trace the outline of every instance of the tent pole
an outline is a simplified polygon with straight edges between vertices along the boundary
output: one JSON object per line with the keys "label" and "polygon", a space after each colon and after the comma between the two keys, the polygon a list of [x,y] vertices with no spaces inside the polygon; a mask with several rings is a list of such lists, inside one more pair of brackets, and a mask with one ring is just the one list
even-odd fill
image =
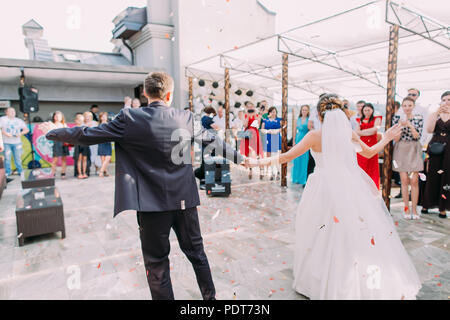
{"label": "tent pole", "polygon": [[[399,32],[399,25],[392,25],[390,28],[389,47],[388,66],[387,100],[386,105],[386,116],[385,131],[391,127],[392,121],[395,111],[394,104],[395,100],[397,69],[398,46]],[[392,179],[392,165],[393,145],[391,141],[384,149],[383,168],[383,172],[382,195],[387,208],[390,209],[391,177]]]}
{"label": "tent pole", "polygon": [[189,108],[192,113],[193,111],[193,81],[192,77],[188,77],[189,85]]}
{"label": "tent pole", "polygon": [[[287,152],[287,123],[288,101],[288,59],[289,55],[285,52],[282,56],[282,123],[282,131],[281,129],[282,137],[282,153]],[[287,163],[281,164],[281,186],[286,187],[287,185]]]}
{"label": "tent pole", "polygon": [[230,81],[229,74],[229,69],[225,67],[224,81],[224,85],[225,99],[224,103],[225,113],[225,139],[228,143],[229,137],[229,110],[230,112],[229,91],[230,87],[229,85]]}

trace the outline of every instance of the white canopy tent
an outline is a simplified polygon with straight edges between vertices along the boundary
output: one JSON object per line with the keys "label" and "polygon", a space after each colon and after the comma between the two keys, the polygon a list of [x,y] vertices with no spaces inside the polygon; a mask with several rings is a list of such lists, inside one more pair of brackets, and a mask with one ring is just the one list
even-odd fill
{"label": "white canopy tent", "polygon": [[[437,109],[441,93],[450,89],[450,3],[446,0],[435,0],[431,1],[409,0],[406,5],[394,0],[376,0],[347,10],[294,28],[285,32],[216,55],[189,65],[186,69],[186,76],[191,77],[198,75],[201,69],[203,76],[229,74],[230,82],[239,81],[257,88],[257,91],[273,96],[274,104],[283,105],[283,120],[287,121],[287,109],[305,103],[314,104],[321,93],[335,93],[351,101],[362,99],[380,104],[388,102],[386,106],[387,123],[392,118],[394,99],[400,100],[412,86],[421,90],[420,105]],[[383,195],[385,202],[389,206],[392,145],[385,148],[385,157]],[[287,132],[283,129],[283,151],[287,150]],[[282,169],[282,185],[286,186],[286,165]],[[398,35],[398,47],[396,41]]]}
{"label": "white canopy tent", "polygon": [[[225,68],[230,68],[230,80],[245,83],[274,97],[275,105],[281,102],[281,57],[283,53],[289,53],[289,106],[315,102],[322,92],[334,92],[352,101],[362,98],[378,103],[385,103],[386,99],[389,34],[390,24],[400,24],[397,81],[397,92],[400,97],[405,95],[409,87],[420,87],[422,94],[422,104],[426,106],[438,104],[440,93],[450,88],[450,78],[447,73],[450,69],[450,2],[443,0],[436,0],[424,3],[418,0],[411,0],[403,7],[399,2],[379,0],[366,3],[360,6],[295,28],[280,34],[248,44],[189,65],[186,69],[186,76],[198,75],[199,70],[205,72],[204,79],[209,80],[207,74],[220,78]],[[438,15],[442,22],[435,18],[430,18],[433,14]]]}

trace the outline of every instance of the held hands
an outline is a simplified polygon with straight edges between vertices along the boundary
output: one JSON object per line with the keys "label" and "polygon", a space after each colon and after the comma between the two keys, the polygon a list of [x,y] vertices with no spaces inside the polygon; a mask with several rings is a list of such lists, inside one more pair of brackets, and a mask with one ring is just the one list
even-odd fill
{"label": "held hands", "polygon": [[244,162],[241,164],[247,168],[251,168],[259,166],[258,161],[257,159],[246,157],[244,157]]}
{"label": "held hands", "polygon": [[53,122],[45,122],[41,124],[40,123],[39,128],[42,132],[43,131],[44,134],[46,134],[50,131],[58,128],[57,127]]}

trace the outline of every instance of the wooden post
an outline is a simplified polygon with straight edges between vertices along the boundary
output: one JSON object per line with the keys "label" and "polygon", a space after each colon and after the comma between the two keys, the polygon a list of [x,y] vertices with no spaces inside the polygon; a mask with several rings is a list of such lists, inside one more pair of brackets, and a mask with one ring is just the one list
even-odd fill
{"label": "wooden post", "polygon": [[[390,27],[389,49],[388,66],[387,100],[386,105],[386,119],[385,128],[386,130],[390,128],[392,123],[392,119],[395,112],[395,107],[394,105],[395,101],[397,66],[398,49],[399,27],[397,24]],[[383,168],[382,196],[388,209],[390,209],[391,177],[392,179],[392,163],[393,145],[391,141],[384,149]]]}
{"label": "wooden post", "polygon": [[[288,54],[284,53],[282,57],[282,132],[281,130],[282,136],[282,153],[287,152],[287,123],[288,101]],[[286,187],[287,185],[287,163],[281,164],[281,186]]]}
{"label": "wooden post", "polygon": [[225,68],[224,82],[225,102],[224,100],[225,118],[225,141],[229,142],[229,111],[230,107],[229,96],[229,79],[229,69]]}
{"label": "wooden post", "polygon": [[292,146],[296,145],[295,144],[296,134],[296,123],[297,119],[295,115],[296,115],[295,108],[292,108]]}
{"label": "wooden post", "polygon": [[190,77],[188,78],[189,82],[189,108],[192,113],[194,111],[193,106],[193,81],[192,77]]}

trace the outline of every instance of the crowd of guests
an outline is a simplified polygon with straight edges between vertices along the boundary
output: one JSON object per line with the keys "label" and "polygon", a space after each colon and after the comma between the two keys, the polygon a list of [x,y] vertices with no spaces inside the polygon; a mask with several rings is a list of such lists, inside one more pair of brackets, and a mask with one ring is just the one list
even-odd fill
{"label": "crowd of guests", "polygon": [[[395,102],[395,114],[391,124],[401,123],[404,128],[400,137],[394,141],[393,161],[392,166],[394,180],[401,188],[401,192],[395,197],[404,199],[404,219],[420,219],[420,215],[417,211],[417,206],[422,205],[421,213],[425,214],[429,213],[428,209],[439,208],[439,217],[446,218],[446,211],[450,210],[450,176],[447,172],[450,166],[450,148],[448,147],[450,130],[450,91],[442,93],[440,107],[433,114],[417,103],[420,93],[419,89],[413,88],[408,91],[408,95],[400,102]],[[356,103],[356,113],[348,109],[349,101],[344,99],[344,105],[353,129],[368,146],[374,146],[381,138],[380,128],[382,123],[382,116],[376,114],[374,106],[370,103],[361,100]],[[295,143],[299,142],[307,134],[309,130],[320,129],[320,123],[317,119],[317,115],[310,111],[309,104],[301,107],[296,126]],[[305,185],[314,160],[311,156],[307,153],[294,160],[294,165],[292,171],[292,182]],[[375,185],[380,189],[380,173],[379,156],[377,155],[370,159],[357,155],[358,164],[372,179]]]}
{"label": "crowd of guests", "polygon": [[[401,187],[401,192],[395,197],[404,199],[404,219],[420,219],[420,213],[427,214],[429,209],[439,208],[439,217],[446,218],[446,211],[450,210],[450,148],[448,147],[450,130],[450,90],[442,93],[440,106],[435,112],[429,113],[427,109],[417,104],[421,92],[413,87],[401,102],[395,102],[395,114],[391,124],[401,123],[403,127],[402,135],[394,141],[392,170],[395,183]],[[234,146],[242,155],[252,158],[272,157],[281,151],[281,130],[286,125],[278,115],[276,107],[269,107],[267,101],[258,102],[256,106],[250,101],[246,101],[243,107],[230,112],[229,128]],[[58,160],[61,164],[61,179],[66,177],[67,158],[70,154],[70,148],[74,148],[74,174],[80,179],[86,179],[90,174],[90,169],[93,165],[98,176],[108,176],[107,168],[111,160],[112,148],[111,143],[89,146],[78,145],[74,146],[56,141],[53,145],[52,172],[55,176]],[[5,152],[5,167],[7,178],[12,174],[11,160],[13,157],[19,176],[23,170],[21,160],[22,145],[20,137],[30,132],[24,121],[16,117],[15,108],[7,108],[5,116],[0,118],[1,137],[0,152]],[[349,100],[343,100],[348,117],[353,129],[368,146],[374,146],[381,138],[382,116],[377,114],[372,103],[361,100],[356,102],[356,111],[350,110]],[[321,126],[316,109],[303,104],[300,109],[291,145],[299,143],[310,130],[319,130]],[[226,129],[224,107],[220,104],[216,109],[209,105],[202,111],[201,126],[224,138]],[[313,156],[308,152],[293,161],[291,176],[293,183],[304,186],[315,167]],[[107,112],[99,112],[98,105],[92,105],[89,111],[75,114],[75,126],[94,127],[107,122],[111,119]],[[358,164],[371,178],[378,189],[380,189],[380,175],[379,154],[369,159],[357,155]],[[280,168],[276,166],[259,168],[260,179],[267,175],[272,180],[280,180]],[[67,127],[64,115],[61,111],[55,111],[50,120],[60,128]],[[124,108],[137,108],[141,106],[140,99],[124,98]],[[195,175],[201,179],[200,187],[204,189],[204,175],[200,166]],[[253,173],[250,168],[248,179],[252,179]],[[421,212],[416,211],[418,205],[422,206]]]}

